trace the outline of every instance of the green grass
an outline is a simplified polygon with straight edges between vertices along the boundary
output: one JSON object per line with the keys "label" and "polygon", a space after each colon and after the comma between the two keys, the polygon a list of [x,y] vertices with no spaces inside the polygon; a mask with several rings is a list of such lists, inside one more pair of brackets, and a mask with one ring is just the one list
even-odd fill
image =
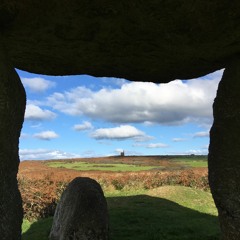
{"label": "green grass", "polygon": [[30,229],[31,225],[31,224],[28,220],[24,219],[23,221],[22,228],[22,233],[24,233],[28,231]]}
{"label": "green grass", "polygon": [[[219,229],[216,210],[210,193],[199,190],[189,188],[180,186],[166,186],[150,190],[126,191],[117,191],[106,193],[109,210],[110,220],[110,240],[158,240],[162,239],[167,240],[217,240],[219,237]],[[23,235],[23,240],[46,240],[50,230],[52,218],[48,218],[31,224],[25,220],[23,224],[25,231]]]}
{"label": "green grass", "polygon": [[[50,167],[72,169],[82,171],[97,171],[95,170],[102,171],[124,172],[131,171],[139,171],[155,169],[170,169],[172,168],[171,164],[169,167],[156,165],[143,166],[139,165],[119,163],[98,163],[82,162],[78,161],[72,162],[61,161],[58,161],[54,162],[50,162],[46,164]],[[178,167],[207,167],[207,157],[205,156],[198,156],[190,157],[181,156],[177,157],[169,158],[169,163],[174,162],[175,164],[176,162]],[[176,169],[176,166],[172,166],[175,167]],[[157,164],[157,159],[156,162]]]}
{"label": "green grass", "polygon": [[213,201],[211,193],[201,190],[188,187],[180,186],[164,186],[159,188],[153,189],[148,191],[151,196],[155,196],[169,200],[174,202],[184,207],[201,212],[202,213],[209,214],[213,216],[217,216],[217,210]]}
{"label": "green grass", "polygon": [[183,156],[182,158],[181,156],[177,158],[174,158],[171,160],[177,163],[182,166],[195,167],[206,167],[208,166],[207,157],[208,156],[203,156],[187,157],[187,158]]}
{"label": "green grass", "polygon": [[58,162],[51,162],[46,164],[50,167],[54,167],[58,168],[62,167],[64,168],[77,170],[82,171],[91,171],[95,170],[104,171],[111,171],[116,172],[116,171],[120,172],[133,171],[137,171],[150,170],[156,167],[157,166],[146,166],[134,165],[118,163],[110,163],[112,164],[105,163],[97,164],[97,163],[77,162],[70,162],[72,163],[60,161]]}
{"label": "green grass", "polygon": [[176,163],[177,161],[180,165],[184,165],[192,167],[207,167],[208,165],[207,161],[205,160],[177,160]]}
{"label": "green grass", "polygon": [[46,218],[48,219],[43,219],[36,222],[30,222],[26,220],[23,221],[22,230],[22,240],[48,240],[48,236],[50,232],[52,223],[52,218]]}

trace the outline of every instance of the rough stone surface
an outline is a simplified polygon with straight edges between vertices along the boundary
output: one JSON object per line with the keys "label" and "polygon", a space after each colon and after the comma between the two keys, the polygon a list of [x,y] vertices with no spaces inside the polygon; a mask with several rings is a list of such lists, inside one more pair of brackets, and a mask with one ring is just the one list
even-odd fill
{"label": "rough stone surface", "polygon": [[167,82],[175,78],[185,79],[200,76],[221,68],[225,67],[228,61],[237,57],[240,51],[240,0],[214,0],[210,1],[194,0],[184,0],[178,1],[164,0],[143,1],[139,0],[123,1],[101,0],[43,0],[39,1],[31,0],[4,0],[0,7],[0,20],[4,26],[0,41],[4,42],[10,57],[15,67],[32,72],[51,75],[88,74],[96,76],[106,76],[121,77],[131,80],[140,81]]}
{"label": "rough stone surface", "polygon": [[211,130],[210,135],[209,160],[209,180],[212,192],[219,214],[220,224],[224,240],[240,240],[240,156],[240,106],[240,60],[231,64],[227,67],[221,80],[213,108],[214,112],[214,123]]}
{"label": "rough stone surface", "polygon": [[53,224],[49,239],[52,240],[108,240],[108,213],[106,200],[103,194],[103,192],[99,184],[95,180],[88,178],[78,177],[71,182],[63,193],[60,201],[57,207],[54,217]]}
{"label": "rough stone surface", "polygon": [[16,176],[17,176],[18,167],[19,163],[18,148],[20,132],[23,123],[26,100],[25,91],[17,74],[7,59],[6,53],[4,53],[4,48],[0,45],[0,211],[1,215],[0,220],[0,240],[21,240],[21,227],[23,214],[21,197],[18,189]]}

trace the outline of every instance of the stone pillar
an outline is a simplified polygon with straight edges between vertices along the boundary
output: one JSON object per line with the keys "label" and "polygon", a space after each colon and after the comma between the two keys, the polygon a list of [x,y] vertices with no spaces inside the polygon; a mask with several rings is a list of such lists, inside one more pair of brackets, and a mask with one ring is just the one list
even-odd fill
{"label": "stone pillar", "polygon": [[97,183],[94,179],[83,177],[78,177],[71,181],[63,193],[59,202],[56,209],[53,220],[53,223],[49,238],[51,240],[78,240],[108,240],[109,238],[108,228],[109,224],[107,202],[104,196],[104,194],[99,183]]}
{"label": "stone pillar", "polygon": [[209,181],[213,197],[218,210],[220,225],[223,237],[224,240],[240,240],[240,60],[228,65],[225,70],[217,92],[217,96],[214,102],[213,107],[214,122],[210,132],[209,161]]}
{"label": "stone pillar", "polygon": [[19,162],[18,149],[20,133],[24,117],[26,98],[25,91],[19,78],[13,67],[8,61],[4,52],[4,48],[0,46],[0,239],[5,240],[17,240],[21,239],[21,227],[23,215],[21,198],[17,183],[17,175]]}

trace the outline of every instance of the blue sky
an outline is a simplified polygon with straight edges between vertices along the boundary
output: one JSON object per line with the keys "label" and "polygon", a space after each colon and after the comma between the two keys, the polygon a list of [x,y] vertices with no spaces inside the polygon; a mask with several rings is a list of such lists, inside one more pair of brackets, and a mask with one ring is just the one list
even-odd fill
{"label": "blue sky", "polygon": [[131,82],[124,79],[112,78],[97,78],[85,75],[75,76],[49,76],[29,73],[17,70],[27,92],[27,104],[24,123],[20,139],[20,160],[49,159],[57,159],[81,157],[88,157],[118,155],[120,151],[124,150],[126,155],[207,154],[209,141],[209,130],[213,121],[212,114],[212,104],[216,94],[217,87],[222,75],[223,69],[203,77],[189,81],[176,80],[166,84],[155,84],[148,82]]}

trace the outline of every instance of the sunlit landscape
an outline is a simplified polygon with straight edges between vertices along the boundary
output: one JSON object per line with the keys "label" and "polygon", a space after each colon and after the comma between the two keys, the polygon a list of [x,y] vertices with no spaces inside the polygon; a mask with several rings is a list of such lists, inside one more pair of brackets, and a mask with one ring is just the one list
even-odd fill
{"label": "sunlit landscape", "polygon": [[40,240],[47,240],[51,227],[54,211],[62,193],[72,179],[79,176],[93,178],[99,182],[107,199],[110,223],[110,236],[112,240],[129,239],[189,239],[219,239],[219,229],[216,209],[208,186],[207,165],[207,156],[133,156],[129,157],[119,156],[100,158],[36,161],[21,161],[18,179],[23,201],[24,212],[23,233],[23,239]]}

